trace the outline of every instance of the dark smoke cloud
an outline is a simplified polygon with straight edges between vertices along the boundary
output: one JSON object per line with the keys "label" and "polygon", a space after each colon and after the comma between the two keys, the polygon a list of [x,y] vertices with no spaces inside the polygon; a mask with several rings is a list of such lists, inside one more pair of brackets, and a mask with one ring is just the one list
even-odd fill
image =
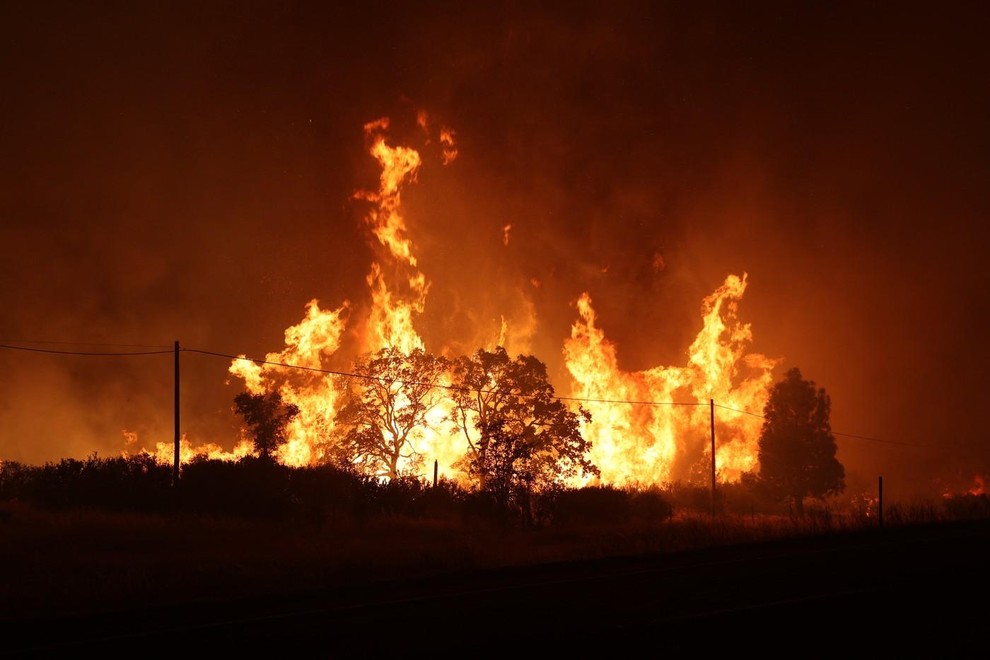
{"label": "dark smoke cloud", "polygon": [[[431,286],[422,328],[433,350],[467,351],[506,317],[519,327],[532,311],[537,325],[528,347],[550,365],[560,389],[568,389],[560,349],[576,316],[572,301],[587,290],[626,369],[681,363],[700,322],[700,303],[729,273],[750,274],[740,316],[753,324],[755,349],[799,368],[832,394],[835,430],[936,447],[933,451],[840,437],[840,459],[863,484],[883,473],[891,491],[921,492],[930,484],[990,472],[987,437],[976,416],[986,358],[980,321],[988,284],[983,258],[988,204],[987,54],[977,4],[933,8],[793,3],[508,3],[475,8],[456,3],[312,4],[169,3],[163,6],[38,4],[3,7],[2,182],[2,337],[190,346],[257,355],[277,349],[312,297],[326,307],[367,298],[364,280],[372,255],[352,191],[375,185],[376,165],[364,152],[363,122],[393,116],[395,139],[418,147],[427,158],[416,185],[404,191],[409,226]],[[5,352],[0,457],[29,461],[120,450],[120,429],[138,430],[145,444],[170,439],[170,358],[129,361],[47,358]],[[186,431],[196,440],[231,443],[236,434],[225,362],[186,354],[184,369]],[[414,122],[419,108],[456,131],[460,156],[445,168]]]}

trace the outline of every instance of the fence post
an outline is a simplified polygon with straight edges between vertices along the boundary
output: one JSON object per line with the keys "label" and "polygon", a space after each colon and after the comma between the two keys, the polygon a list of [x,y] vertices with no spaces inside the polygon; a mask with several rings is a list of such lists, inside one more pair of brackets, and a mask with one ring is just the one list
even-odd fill
{"label": "fence post", "polygon": [[882,476],[878,476],[878,527],[883,528],[883,480]]}

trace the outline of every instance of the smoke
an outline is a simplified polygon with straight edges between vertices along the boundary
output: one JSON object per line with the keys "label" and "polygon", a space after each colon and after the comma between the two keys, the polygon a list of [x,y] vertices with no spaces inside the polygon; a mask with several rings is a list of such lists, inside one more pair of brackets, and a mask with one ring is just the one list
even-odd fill
{"label": "smoke", "polygon": [[[331,309],[350,299],[359,312],[373,255],[354,190],[374,188],[377,166],[365,151],[362,124],[391,116],[394,142],[422,150],[425,165],[403,198],[420,268],[431,283],[418,327],[431,351],[462,354],[505,337],[511,352],[531,352],[547,362],[559,390],[570,387],[560,350],[577,316],[574,302],[587,291],[624,370],[681,364],[700,325],[700,302],[730,273],[749,273],[749,287],[738,314],[753,327],[753,349],[799,368],[831,393],[835,430],[935,447],[935,451],[839,437],[840,460],[866,484],[882,471],[887,484],[932,482],[932,470],[990,472],[983,432],[967,409],[982,385],[980,308],[988,282],[979,251],[986,212],[986,55],[974,21],[960,6],[931,17],[908,9],[792,5],[730,8],[629,2],[533,5],[509,3],[469,10],[447,4],[370,7],[268,6],[240,12],[185,6],[86,9],[4,7],[5,98],[0,107],[7,157],[0,165],[2,338],[187,346],[260,356],[278,347],[311,298]],[[83,360],[6,353],[0,457],[31,461],[119,449],[122,428],[138,432],[142,442],[170,438],[170,359]],[[238,437],[225,361],[183,354],[184,426],[192,439],[232,444]],[[459,155],[445,166],[440,125],[453,129]],[[415,122],[420,108],[429,111],[429,136]]]}

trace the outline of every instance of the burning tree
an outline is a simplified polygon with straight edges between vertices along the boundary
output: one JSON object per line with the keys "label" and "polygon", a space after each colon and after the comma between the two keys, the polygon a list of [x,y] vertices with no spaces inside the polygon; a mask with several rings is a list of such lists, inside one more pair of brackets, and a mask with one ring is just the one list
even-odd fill
{"label": "burning tree", "polygon": [[830,427],[830,399],[824,388],[816,388],[815,382],[802,378],[799,368],[792,368],[785,374],[784,379],[773,386],[764,413],[765,419],[759,441],[759,481],[769,493],[781,499],[791,499],[799,513],[803,513],[803,502],[806,497],[823,498],[828,495],[840,493],[844,488],[844,468],[836,458],[836,443]]}
{"label": "burning tree", "polygon": [[278,390],[254,395],[246,391],[237,395],[234,400],[234,409],[244,420],[248,427],[256,450],[263,459],[271,461],[277,449],[287,441],[286,427],[300,412],[299,407],[294,404],[284,402]]}
{"label": "burning tree", "polygon": [[454,405],[449,418],[456,432],[462,433],[469,445],[465,459],[469,473],[476,479],[480,489],[491,494],[503,506],[532,492],[577,476],[598,475],[600,471],[586,458],[591,445],[581,434],[581,423],[590,421],[590,414],[582,408],[572,411],[557,397],[548,377],[546,365],[532,355],[521,355],[511,360],[504,348],[499,347],[494,351],[479,350],[473,356],[460,358],[453,364],[454,386]]}
{"label": "burning tree", "polygon": [[[464,356],[454,361],[452,365],[454,406],[448,419],[452,422],[452,431],[464,435],[468,448],[468,460],[485,462],[490,439],[486,429],[492,429],[493,421],[509,403],[512,396],[512,362],[503,347],[499,347],[493,352],[479,350],[472,356]],[[476,475],[481,489],[485,487],[485,471]]]}
{"label": "burning tree", "polygon": [[354,376],[337,417],[340,441],[332,451],[339,462],[360,467],[363,472],[392,479],[403,473],[418,470],[421,459],[412,441],[417,434],[422,435],[430,429],[429,416],[445,398],[440,383],[448,368],[447,360],[418,348],[406,353],[395,347],[387,347],[358,361],[354,367]]}

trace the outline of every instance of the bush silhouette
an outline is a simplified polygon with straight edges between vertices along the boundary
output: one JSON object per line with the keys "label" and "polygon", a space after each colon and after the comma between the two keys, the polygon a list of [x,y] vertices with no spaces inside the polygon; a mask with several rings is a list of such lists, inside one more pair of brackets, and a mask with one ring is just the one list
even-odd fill
{"label": "bush silhouette", "polygon": [[196,459],[183,467],[178,496],[181,508],[187,512],[230,515],[247,518],[276,518],[285,516],[290,508],[288,468],[272,461],[254,457],[245,457],[235,462],[231,462],[214,459]]}
{"label": "bush silhouette", "polygon": [[84,460],[69,458],[35,467],[12,466],[10,470],[4,465],[3,487],[5,496],[21,498],[45,507],[62,508],[71,506],[96,507],[120,511],[160,511],[168,507],[171,478],[171,468],[156,462],[153,457],[146,454],[129,457],[99,458],[94,454]]}
{"label": "bush silhouette", "polygon": [[562,489],[554,495],[550,509],[550,516],[553,523],[560,524],[600,524],[627,520],[631,518],[632,508],[630,493],[611,486],[590,486],[576,489]]}

